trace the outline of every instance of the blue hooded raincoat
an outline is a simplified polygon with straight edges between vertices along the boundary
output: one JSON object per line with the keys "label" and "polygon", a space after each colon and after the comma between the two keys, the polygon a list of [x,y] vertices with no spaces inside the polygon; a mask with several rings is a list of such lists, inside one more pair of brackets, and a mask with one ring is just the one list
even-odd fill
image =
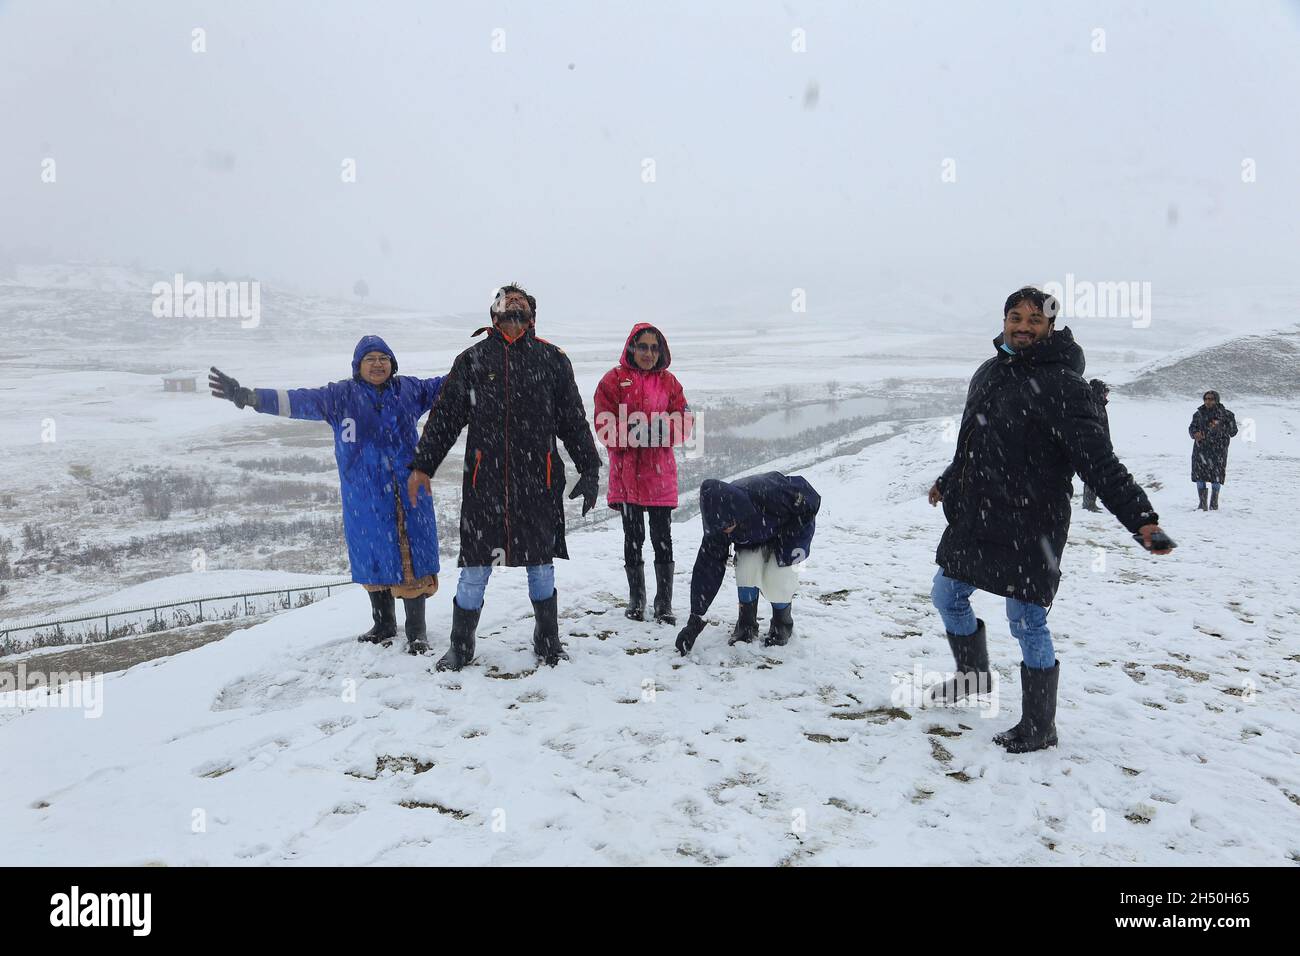
{"label": "blue hooded raincoat", "polygon": [[[417,422],[431,407],[442,385],[443,377],[423,378],[399,375],[396,357],[381,337],[368,334],[357,343],[352,360],[352,378],[316,388],[257,389],[257,412],[297,419],[327,422],[333,429],[342,500],[344,528],[353,580],[358,584],[395,585],[404,581],[396,508],[402,508],[415,579],[439,572],[438,538],[433,503],[422,491],[417,507],[411,507],[405,493],[406,481],[419,437]],[[386,384],[379,388],[363,380],[359,372],[362,357],[373,350],[388,354],[392,360],[392,374]]]}

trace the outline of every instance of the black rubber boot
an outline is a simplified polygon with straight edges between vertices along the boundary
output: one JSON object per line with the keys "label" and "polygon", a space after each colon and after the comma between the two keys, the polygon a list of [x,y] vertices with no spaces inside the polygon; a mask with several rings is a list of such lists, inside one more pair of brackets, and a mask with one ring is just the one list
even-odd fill
{"label": "black rubber boot", "polygon": [[1219,496],[1220,490],[1216,488],[1211,491],[1209,506],[1209,510],[1218,510],[1219,506]]}
{"label": "black rubber boot", "polygon": [[471,611],[461,608],[453,598],[453,614],[450,638],[450,648],[439,660],[435,666],[438,671],[458,671],[471,662],[475,652],[476,631],[481,613],[481,609]]}
{"label": "black rubber boot", "polygon": [[969,635],[957,635],[946,631],[947,639],[954,658],[954,677],[926,689],[926,706],[949,706],[966,697],[991,692],[992,682],[987,648],[985,623],[977,618],[977,630]]}
{"label": "black rubber boot", "polygon": [[769,626],[769,630],[764,641],[764,646],[785,646],[789,641],[793,633],[792,604],[788,604],[783,608],[772,607],[772,616]]}
{"label": "black rubber boot", "polygon": [[739,603],[738,620],[728,641],[729,646],[739,642],[749,643],[757,638],[759,629],[757,617],[758,599],[747,603],[743,602]]}
{"label": "black rubber boot", "polygon": [[638,563],[625,565],[629,589],[628,607],[625,611],[625,617],[638,621],[643,621],[646,604],[646,587],[643,561]]}
{"label": "black rubber boot", "polygon": [[532,601],[535,612],[535,626],[533,642],[534,654],[543,663],[552,667],[556,666],[560,661],[569,659],[560,641],[558,626],[558,591],[553,591],[552,596],[544,601]]}
{"label": "black rubber boot", "polygon": [[1058,741],[1055,720],[1059,674],[1059,661],[1050,669],[1031,669],[1021,662],[1022,706],[1022,716],[1020,722],[1010,730],[994,737],[995,741],[1001,744],[1010,753],[1027,753],[1057,745]]}
{"label": "black rubber boot", "polygon": [[1207,505],[1207,497],[1208,491],[1204,488],[1199,488],[1198,491],[1199,502],[1197,510],[1208,510]]}
{"label": "black rubber boot", "polygon": [[672,608],[674,562],[656,562],[654,566],[656,585],[656,592],[653,603],[653,617],[655,622],[672,625],[676,625],[676,618]]}
{"label": "black rubber boot", "polygon": [[426,654],[429,649],[426,626],[425,614],[426,596],[421,596],[416,598],[404,598],[405,624],[404,624],[408,653],[415,655]]}
{"label": "black rubber boot", "polygon": [[396,635],[395,600],[390,589],[368,592],[372,608],[373,627],[357,638],[359,642],[379,643],[392,640]]}

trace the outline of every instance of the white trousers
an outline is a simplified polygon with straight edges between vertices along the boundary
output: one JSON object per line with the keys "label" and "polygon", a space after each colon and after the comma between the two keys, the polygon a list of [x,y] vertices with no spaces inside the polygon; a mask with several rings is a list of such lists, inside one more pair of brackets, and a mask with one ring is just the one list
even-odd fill
{"label": "white trousers", "polygon": [[788,603],[792,601],[798,581],[797,565],[779,566],[774,553],[765,559],[761,548],[736,549],[736,579],[738,587],[757,587],[768,601],[775,604]]}

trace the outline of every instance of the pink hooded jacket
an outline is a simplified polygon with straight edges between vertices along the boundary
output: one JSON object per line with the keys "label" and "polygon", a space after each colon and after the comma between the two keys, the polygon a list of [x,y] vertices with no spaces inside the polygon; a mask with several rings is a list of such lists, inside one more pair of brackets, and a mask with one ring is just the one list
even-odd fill
{"label": "pink hooded jacket", "polygon": [[[626,341],[619,365],[602,376],[594,397],[594,420],[597,438],[607,447],[610,462],[608,500],[611,507],[626,503],[648,506],[677,507],[677,465],[672,446],[682,445],[692,435],[693,419],[680,384],[668,369],[671,359],[666,338],[660,330],[648,323],[637,323]],[[657,365],[649,371],[640,370],[632,358],[632,342],[647,329],[658,334],[662,349]],[[648,445],[641,445],[642,431],[650,433]]]}

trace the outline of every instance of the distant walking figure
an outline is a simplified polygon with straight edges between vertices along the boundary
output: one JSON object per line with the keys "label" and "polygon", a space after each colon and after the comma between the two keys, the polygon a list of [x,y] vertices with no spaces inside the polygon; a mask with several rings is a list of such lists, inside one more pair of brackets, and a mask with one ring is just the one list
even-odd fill
{"label": "distant walking figure", "polygon": [[[1218,510],[1221,485],[1226,482],[1226,465],[1230,441],[1238,432],[1235,415],[1221,404],[1219,394],[1212,389],[1204,393],[1202,406],[1196,409],[1189,427],[1189,434],[1194,441],[1191,477],[1198,489],[1198,510]],[[1207,481],[1211,487],[1211,495],[1207,506]]]}

